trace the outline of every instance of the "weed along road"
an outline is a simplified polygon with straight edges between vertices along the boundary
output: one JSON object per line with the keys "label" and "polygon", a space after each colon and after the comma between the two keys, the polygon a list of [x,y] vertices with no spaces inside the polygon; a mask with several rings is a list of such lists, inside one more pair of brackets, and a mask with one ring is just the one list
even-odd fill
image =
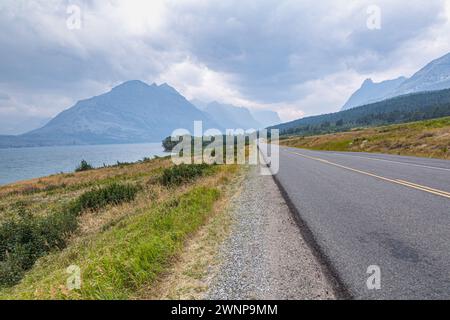
{"label": "weed along road", "polygon": [[280,147],[280,168],[276,178],[301,219],[313,236],[318,249],[344,287],[356,299],[450,299],[450,161],[376,154],[308,151],[301,149]]}

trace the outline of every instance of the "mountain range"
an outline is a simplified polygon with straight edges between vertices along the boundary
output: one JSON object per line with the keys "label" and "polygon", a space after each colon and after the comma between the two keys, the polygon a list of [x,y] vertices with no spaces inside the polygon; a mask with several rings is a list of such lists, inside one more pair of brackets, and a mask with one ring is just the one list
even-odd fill
{"label": "mountain range", "polygon": [[193,121],[203,121],[203,130],[214,128],[224,131],[225,128],[261,128],[261,124],[255,120],[247,109],[222,104],[215,102],[207,106],[208,112],[200,110],[173,88],[167,84],[158,85],[154,84],[150,85],[138,80],[131,80],[115,87],[107,93],[77,102],[74,106],[60,113],[41,128],[19,135],[0,136],[0,148],[12,147],[70,145],[158,142],[170,135],[176,128],[183,128],[193,132]]}
{"label": "mountain range", "polygon": [[450,116],[450,89],[438,90],[407,94],[358,107],[333,113],[307,117],[278,125],[271,128],[273,129],[279,129],[282,135],[314,135],[347,131],[356,128],[394,124],[417,121]]}
{"label": "mountain range", "polygon": [[361,87],[352,95],[342,108],[342,110],[347,110],[352,108],[369,104],[402,95],[427,91],[435,91],[450,88],[450,53],[432,61],[423,68],[417,72],[410,78],[401,77],[393,80],[389,80],[378,83],[375,83],[370,79],[365,80]]}
{"label": "mountain range", "polygon": [[269,126],[281,123],[281,120],[276,112],[268,110],[250,110],[244,107],[240,107],[229,104],[225,104],[215,101],[207,103],[197,100],[190,101],[201,110],[205,112],[216,122],[227,128],[257,129],[265,128]]}

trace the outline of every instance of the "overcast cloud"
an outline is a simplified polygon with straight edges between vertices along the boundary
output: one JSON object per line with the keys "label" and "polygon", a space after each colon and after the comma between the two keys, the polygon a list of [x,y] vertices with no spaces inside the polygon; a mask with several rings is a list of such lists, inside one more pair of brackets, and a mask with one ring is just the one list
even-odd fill
{"label": "overcast cloud", "polygon": [[[30,119],[46,119],[71,106],[78,100],[103,93],[121,82],[132,79],[140,79],[147,82],[168,83],[190,99],[216,100],[257,109],[271,109],[278,111],[283,120],[291,120],[302,116],[337,111],[367,77],[379,81],[400,76],[409,76],[430,61],[450,51],[450,2],[443,0],[328,1],[194,0],[171,0],[75,1],[53,0],[32,1],[2,0],[0,6],[0,133],[12,133]],[[81,9],[82,19],[81,29],[70,30],[66,25],[68,5],[77,5]],[[370,5],[377,5],[381,10],[381,30],[370,30],[366,24],[368,18],[367,9]]]}

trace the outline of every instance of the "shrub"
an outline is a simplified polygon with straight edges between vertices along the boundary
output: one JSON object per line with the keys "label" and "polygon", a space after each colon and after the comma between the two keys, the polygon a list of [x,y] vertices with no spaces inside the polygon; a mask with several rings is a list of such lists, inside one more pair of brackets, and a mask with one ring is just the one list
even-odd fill
{"label": "shrub", "polygon": [[54,248],[61,248],[65,246],[65,240],[68,234],[74,231],[77,227],[77,220],[75,215],[71,214],[67,209],[60,213],[55,213],[43,218],[34,217],[30,215],[21,217],[18,221],[11,220],[4,223],[0,228],[0,286],[9,286],[18,282],[21,278],[26,270],[30,269],[38,258],[44,255]]}
{"label": "shrub", "polygon": [[82,160],[80,164],[75,170],[75,172],[79,172],[86,171],[94,169],[94,167],[86,161],[84,160]]}
{"label": "shrub", "polygon": [[80,196],[79,201],[80,211],[87,210],[97,210],[102,208],[110,204],[116,205],[125,202],[131,201],[135,199],[136,194],[138,191],[138,187],[130,185],[125,185],[115,183],[105,187],[92,190],[87,192]]}
{"label": "shrub", "polygon": [[208,173],[212,165],[204,164],[193,164],[189,165],[185,164],[180,165],[165,169],[161,177],[161,184],[167,186],[171,186],[180,185],[183,183],[191,181],[196,178],[204,175]]}
{"label": "shrub", "polygon": [[167,137],[162,141],[162,145],[163,147],[165,152],[171,152],[176,145],[180,142],[181,139],[179,139],[179,141],[172,141],[172,139],[171,137]]}
{"label": "shrub", "polygon": [[19,219],[6,221],[0,227],[0,287],[5,286],[11,286],[17,283],[22,278],[24,273],[32,267],[37,259],[54,249],[60,249],[65,247],[68,235],[76,230],[78,226],[77,218],[83,210],[97,210],[109,204],[117,204],[134,199],[139,188],[131,185],[112,184],[106,187],[86,192],[77,199],[71,202],[60,212],[55,212],[46,217],[35,217],[26,211],[25,205],[21,203],[16,204],[19,210]]}

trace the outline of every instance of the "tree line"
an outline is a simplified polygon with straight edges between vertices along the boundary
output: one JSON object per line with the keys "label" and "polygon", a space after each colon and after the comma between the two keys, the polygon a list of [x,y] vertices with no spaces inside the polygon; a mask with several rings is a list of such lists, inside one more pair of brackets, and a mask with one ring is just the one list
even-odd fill
{"label": "tree line", "polygon": [[378,102],[340,112],[304,118],[287,123],[275,126],[270,128],[280,129],[280,135],[314,135],[345,131],[349,130],[353,128],[385,125],[425,120],[442,117],[450,116],[450,89],[419,93],[401,96]]}

